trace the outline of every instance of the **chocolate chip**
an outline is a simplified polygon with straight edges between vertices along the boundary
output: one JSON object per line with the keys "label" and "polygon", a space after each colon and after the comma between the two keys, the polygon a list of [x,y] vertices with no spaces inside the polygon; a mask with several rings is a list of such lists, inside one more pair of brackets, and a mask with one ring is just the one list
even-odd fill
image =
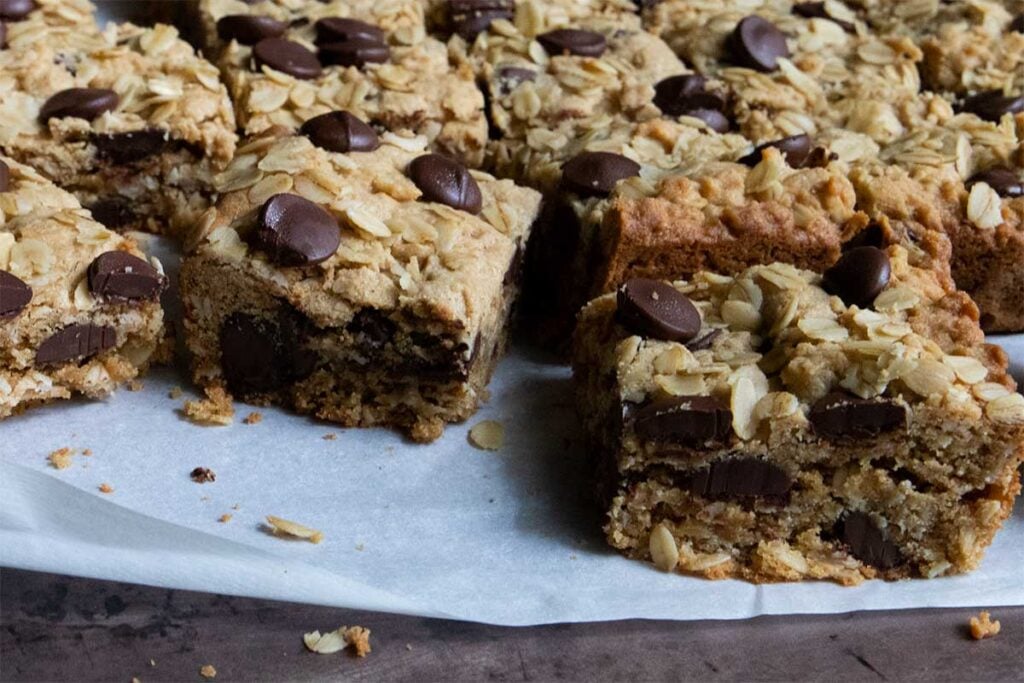
{"label": "chocolate chip", "polygon": [[199,466],[193,469],[190,473],[190,478],[196,483],[202,483],[213,482],[217,479],[214,471],[208,468]]}
{"label": "chocolate chip", "polygon": [[126,198],[118,196],[102,198],[87,207],[92,214],[94,219],[109,228],[116,229],[135,223],[137,217],[131,204]]}
{"label": "chocolate chip", "polygon": [[602,34],[590,31],[575,29],[558,29],[537,36],[536,39],[546,51],[551,56],[568,55],[598,57],[602,55],[606,48],[606,39]]}
{"label": "chocolate chip", "polygon": [[119,104],[119,96],[113,90],[96,88],[71,88],[56,93],[46,100],[40,109],[39,120],[44,123],[53,118],[75,117],[91,121],[105,112],[113,110]]}
{"label": "chocolate chip", "polygon": [[879,569],[889,569],[902,563],[903,561],[899,548],[887,538],[884,532],[879,529],[869,515],[863,512],[853,511],[845,514],[839,522],[838,536],[849,549],[851,554],[864,563]]}
{"label": "chocolate chip", "polygon": [[0,18],[12,21],[19,21],[27,17],[29,13],[36,9],[36,3],[32,0],[0,0]]}
{"label": "chocolate chip", "polygon": [[706,334],[689,342],[686,343],[686,348],[692,352],[710,349],[715,341],[723,334],[723,329],[713,329]]}
{"label": "chocolate chip", "polygon": [[135,132],[91,135],[91,141],[96,147],[99,158],[116,165],[123,165],[135,162],[156,155],[170,146],[166,131],[150,129]]}
{"label": "chocolate chip", "polygon": [[6,23],[0,19],[0,49],[6,48],[7,28]]}
{"label": "chocolate chip", "polygon": [[968,187],[978,182],[985,182],[1002,197],[1011,198],[1024,196],[1024,181],[1011,168],[1001,167],[994,167],[975,174],[966,182]]}
{"label": "chocolate chip", "polygon": [[266,38],[277,38],[284,34],[288,27],[286,23],[269,16],[237,14],[224,16],[217,21],[216,26],[218,36],[221,40],[228,41],[234,40],[243,45],[254,45]]}
{"label": "chocolate chip", "polygon": [[383,63],[387,61],[390,55],[390,49],[387,44],[360,37],[356,37],[346,41],[321,45],[319,53],[321,59],[324,64],[343,66],[361,67],[369,63]]}
{"label": "chocolate chip", "polygon": [[845,32],[856,33],[856,28],[853,23],[830,16],[827,10],[824,2],[801,2],[795,4],[792,9],[793,14],[806,18],[821,18],[830,20],[842,28]]}
{"label": "chocolate chip", "polygon": [[621,180],[639,175],[640,164],[624,156],[609,152],[582,152],[564,164],[561,185],[564,190],[576,193],[583,197],[603,197],[611,193],[617,183]]}
{"label": "chocolate chip", "polygon": [[855,235],[842,245],[842,251],[845,252],[862,247],[874,247],[879,249],[883,249],[888,246],[888,240],[882,226],[877,223],[871,223]]}
{"label": "chocolate chip", "polygon": [[271,261],[284,266],[305,266],[322,262],[334,254],[340,243],[340,230],[336,219],[322,207],[298,195],[284,193],[273,195],[264,203],[259,212],[255,240],[258,247],[266,251]]}
{"label": "chocolate chip", "polygon": [[88,271],[88,281],[90,290],[93,294],[111,299],[128,300],[155,299],[163,289],[166,282],[165,277],[146,261],[124,251],[110,251],[100,255],[90,265]]}
{"label": "chocolate chip", "polygon": [[711,129],[721,133],[729,130],[730,122],[723,112],[726,105],[724,98],[717,94],[705,91],[706,79],[698,75],[687,74],[669,77],[655,84],[654,104],[666,115],[674,117],[684,115],[700,119],[706,123]]}
{"label": "chocolate chip", "polygon": [[808,417],[816,435],[827,440],[852,439],[870,439],[887,432],[906,429],[907,421],[907,412],[905,407],[886,398],[864,399],[842,391],[834,391],[817,401],[810,409]]}
{"label": "chocolate chip", "polygon": [[891,275],[891,267],[888,255],[882,250],[871,246],[854,248],[844,253],[836,263],[823,274],[822,287],[829,293],[840,297],[847,306],[869,307],[877,296],[886,288]]}
{"label": "chocolate chip", "polygon": [[87,358],[112,347],[116,344],[116,332],[113,327],[84,323],[70,325],[53,334],[39,346],[36,353],[35,364],[40,365],[63,362],[80,358]]}
{"label": "chocolate chip", "polygon": [[380,143],[377,134],[371,126],[347,111],[333,111],[311,118],[302,125],[300,132],[305,135],[317,146],[328,151],[344,153],[353,152],[368,152],[377,149]]}
{"label": "chocolate chip", "polygon": [[617,302],[616,321],[630,332],[646,337],[668,341],[686,342],[694,339],[701,329],[701,317],[696,308],[688,298],[668,283],[652,279],[634,278],[624,283],[617,291]]}
{"label": "chocolate chip", "polygon": [[515,6],[513,0],[449,0],[448,7],[451,26],[456,33],[468,41],[472,41],[480,33],[488,28],[494,20],[501,19],[512,20],[515,12]]}
{"label": "chocolate chip", "polygon": [[408,175],[422,192],[424,200],[445,204],[453,208],[476,214],[482,209],[482,197],[480,189],[476,181],[465,167],[455,160],[436,154],[428,154],[416,158],[409,164]]}
{"label": "chocolate chip", "polygon": [[711,442],[723,442],[729,437],[732,421],[732,413],[724,403],[712,397],[700,396],[666,398],[653,402],[637,410],[631,417],[634,433],[641,439],[659,442],[668,442],[686,445],[699,446]]}
{"label": "chocolate chip", "polygon": [[319,46],[335,43],[341,43],[353,40],[360,40],[369,41],[381,44],[386,44],[385,34],[380,28],[367,22],[349,18],[329,17],[318,20],[314,26],[316,33],[315,43]]}
{"label": "chocolate chip", "polygon": [[15,317],[28,305],[32,297],[32,290],[27,284],[17,277],[6,271],[0,269],[0,321],[11,319]]}
{"label": "chocolate chip", "polygon": [[776,464],[755,457],[737,457],[721,460],[713,463],[708,467],[699,470],[690,475],[687,488],[690,492],[703,497],[734,496],[751,497],[782,496],[788,493],[794,481],[786,471]]}
{"label": "chocolate chip", "polygon": [[8,192],[10,185],[10,173],[8,165],[2,160],[0,160],[0,192]]}
{"label": "chocolate chip", "polygon": [[1014,32],[1024,33],[1024,13],[1020,13],[1014,18],[1009,25],[1008,30]]}
{"label": "chocolate chip", "polygon": [[499,86],[499,91],[503,94],[510,94],[520,83],[534,81],[537,75],[535,71],[527,68],[513,67],[502,67],[497,72],[497,78]]}
{"label": "chocolate chip", "polygon": [[737,160],[738,162],[751,167],[756,166],[762,159],[762,152],[766,149],[773,147],[779,150],[783,155],[788,165],[793,168],[802,168],[808,160],[812,149],[812,142],[810,137],[804,133],[761,144],[755,147],[753,151]]}
{"label": "chocolate chip", "polygon": [[734,63],[762,72],[770,72],[778,68],[778,59],[790,57],[786,41],[786,36],[772,23],[756,15],[751,15],[741,20],[727,40],[727,48]]}
{"label": "chocolate chip", "polygon": [[990,90],[964,99],[959,105],[958,110],[962,112],[971,113],[985,120],[998,123],[1004,114],[1010,114],[1014,115],[1024,112],[1024,96],[1005,96],[1001,90]]}
{"label": "chocolate chip", "polygon": [[220,333],[221,369],[230,390],[242,395],[276,390],[308,375],[313,368],[315,358],[301,348],[299,329],[292,316],[280,314],[269,317],[237,312],[228,316],[222,323]]}
{"label": "chocolate chip", "polygon": [[257,70],[265,65],[271,68],[299,79],[314,79],[320,76],[322,70],[322,66],[316,55],[301,44],[280,38],[267,38],[257,43],[253,49],[253,57]]}

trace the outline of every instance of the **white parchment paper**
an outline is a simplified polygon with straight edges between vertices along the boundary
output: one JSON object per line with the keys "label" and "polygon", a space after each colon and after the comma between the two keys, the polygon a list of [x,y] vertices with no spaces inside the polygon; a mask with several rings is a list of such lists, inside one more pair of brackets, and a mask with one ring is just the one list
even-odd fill
{"label": "white parchment paper", "polygon": [[[0,551],[3,565],[169,587],[514,625],[628,618],[743,618],[763,614],[836,612],[933,606],[1024,605],[1024,511],[1021,504],[991,547],[981,568],[970,575],[929,581],[872,582],[850,589],[827,583],[757,586],[735,581],[711,581],[668,574],[618,556],[602,542],[599,515],[589,506],[583,486],[581,442],[572,408],[569,370],[550,364],[529,349],[517,348],[501,365],[492,385],[492,400],[469,423],[450,427],[442,439],[428,446],[411,444],[385,430],[347,430],[273,409],[261,409],[263,422],[249,426],[240,421],[251,409],[238,403],[235,425],[199,428],[180,417],[181,400],[193,396],[183,375],[167,368],[148,375],[142,392],[122,391],[105,402],[78,401],[45,407],[0,424]],[[323,530],[326,539],[319,545],[271,536],[262,525],[268,513]],[[468,427],[488,417],[506,426],[506,443],[499,452],[480,451],[467,444]],[[48,466],[47,454],[61,447],[92,450],[92,456],[77,455],[71,468],[59,471]],[[213,469],[217,481],[200,485],[190,481],[189,472],[198,465]],[[1023,335],[1002,340],[1024,362]],[[167,393],[174,385],[186,388],[185,396],[173,401]],[[102,482],[114,487],[111,495],[98,492]]]}

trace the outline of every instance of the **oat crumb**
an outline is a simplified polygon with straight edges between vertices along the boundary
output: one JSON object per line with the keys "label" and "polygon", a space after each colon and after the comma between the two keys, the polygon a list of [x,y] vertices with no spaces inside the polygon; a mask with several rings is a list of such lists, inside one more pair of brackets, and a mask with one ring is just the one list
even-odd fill
{"label": "oat crumb", "polygon": [[217,673],[216,668],[212,665],[208,664],[200,667],[200,675],[207,679],[212,679],[216,677]]}
{"label": "oat crumb", "polygon": [[263,417],[262,413],[254,411],[249,413],[243,420],[244,423],[248,425],[254,425],[259,423],[262,421]]}
{"label": "oat crumb", "polygon": [[355,547],[356,550],[361,552],[365,550],[365,545],[362,543],[358,543]]}
{"label": "oat crumb", "polygon": [[131,682],[132,683],[142,683],[141,679],[140,679],[137,677],[132,677]]}
{"label": "oat crumb", "polygon": [[69,468],[73,463],[74,450],[68,447],[64,447],[49,453],[48,458],[51,467],[60,470]]}
{"label": "oat crumb", "polygon": [[236,503],[237,504],[232,505],[231,509],[235,510],[239,510],[240,508],[240,504]]}
{"label": "oat crumb", "polygon": [[322,439],[328,441],[333,441],[337,439],[337,435],[334,433],[328,433],[324,435],[323,435]]}
{"label": "oat crumb", "polygon": [[412,645],[407,643],[405,646],[405,647],[408,651],[412,651],[413,648]]}
{"label": "oat crumb", "polygon": [[492,420],[483,420],[472,427],[469,432],[469,440],[471,444],[481,449],[494,451],[502,447],[504,440],[504,426],[499,422]]}
{"label": "oat crumb", "polygon": [[225,523],[230,522],[233,517],[234,516],[228,513],[224,513],[226,514],[221,515],[218,520],[221,523]]}
{"label": "oat crumb", "polygon": [[184,413],[193,423],[208,425],[230,425],[234,416],[234,409],[231,397],[223,388],[214,386],[205,389],[206,399],[188,400],[184,403]]}
{"label": "oat crumb", "polygon": [[971,635],[974,640],[980,640],[998,635],[1001,629],[1001,623],[997,620],[990,620],[990,613],[987,611],[981,611],[977,617],[971,617],[969,623]]}
{"label": "oat crumb", "polygon": [[265,519],[272,529],[275,535],[285,535],[308,540],[315,544],[321,543],[323,539],[323,533],[318,530],[310,528],[292,521],[277,517],[269,514]]}
{"label": "oat crumb", "polygon": [[111,494],[114,492],[114,488],[108,483],[101,483],[98,488],[101,493],[107,494]]}
{"label": "oat crumb", "polygon": [[87,448],[81,451],[82,456],[92,456],[93,452],[91,449]]}
{"label": "oat crumb", "polygon": [[179,399],[183,395],[183,391],[179,386],[175,386],[170,389],[168,393],[168,397],[174,400]]}
{"label": "oat crumb", "polygon": [[344,637],[346,641],[353,650],[356,657],[364,657],[372,651],[370,644],[370,630],[360,626],[353,626],[345,629],[344,633]]}
{"label": "oat crumb", "polygon": [[303,641],[307,649],[318,654],[331,654],[339,651],[349,646],[356,657],[364,657],[372,651],[369,640],[370,630],[360,626],[342,626],[337,629],[323,634],[317,631],[304,634]]}
{"label": "oat crumb", "polygon": [[197,483],[202,483],[213,482],[216,480],[216,476],[214,472],[208,468],[199,466],[193,469],[190,473],[190,478]]}
{"label": "oat crumb", "polygon": [[144,389],[144,383],[140,380],[134,379],[129,381],[126,385],[127,390],[131,392],[138,392]]}
{"label": "oat crumb", "polygon": [[156,663],[154,659],[150,659],[149,661],[149,665],[152,667],[156,667]]}

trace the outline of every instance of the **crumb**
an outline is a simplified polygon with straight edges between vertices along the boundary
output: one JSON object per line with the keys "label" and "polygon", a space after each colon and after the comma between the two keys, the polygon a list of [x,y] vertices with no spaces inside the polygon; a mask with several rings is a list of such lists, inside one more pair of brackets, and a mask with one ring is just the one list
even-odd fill
{"label": "crumb", "polygon": [[142,680],[137,677],[132,677],[131,682],[132,683],[143,683],[140,681]]}
{"label": "crumb", "polygon": [[323,534],[322,532],[288,520],[269,515],[265,518],[276,536],[282,534],[299,538],[306,539],[315,544],[319,544],[323,539]]}
{"label": "crumb", "polygon": [[69,468],[72,464],[72,457],[74,454],[74,450],[68,447],[64,447],[49,453],[48,458],[51,467],[60,470]]}
{"label": "crumb", "polygon": [[208,664],[201,667],[199,672],[201,676],[207,679],[212,679],[216,677],[217,673],[216,668],[212,665]]}
{"label": "crumb", "polygon": [[407,643],[405,646],[408,651],[412,651],[413,648],[412,645]]}
{"label": "crumb", "polygon": [[103,483],[98,486],[100,492],[106,494],[111,494],[114,492],[114,488],[108,483]]}
{"label": "crumb", "polygon": [[183,391],[179,386],[175,386],[170,389],[168,393],[168,397],[175,400],[179,399],[183,395]]}
{"label": "crumb", "polygon": [[93,452],[91,449],[87,448],[81,451],[82,456],[92,456]]}
{"label": "crumb", "polygon": [[1001,629],[1001,623],[997,620],[991,621],[989,611],[981,611],[977,617],[971,617],[969,624],[971,636],[975,640],[980,640],[998,635]]}
{"label": "crumb", "polygon": [[363,543],[358,543],[355,547],[356,550],[362,552],[365,548],[365,547]]}
{"label": "crumb", "polygon": [[504,441],[504,426],[499,422],[492,420],[483,420],[475,425],[470,429],[468,437],[471,444],[481,449],[488,450],[496,450],[500,449]]}
{"label": "crumb", "polygon": [[154,659],[150,659],[149,664],[152,667],[156,667],[156,663]]}
{"label": "crumb", "polygon": [[225,513],[225,514],[221,515],[219,519],[217,520],[221,523],[226,523],[230,521],[233,517],[231,514]]}
{"label": "crumb", "polygon": [[337,629],[323,634],[317,631],[304,634],[303,641],[307,649],[318,654],[332,654],[349,646],[352,650],[352,654],[358,657],[364,657],[372,651],[369,640],[370,630],[360,626],[342,626]]}
{"label": "crumb", "polygon": [[195,467],[190,473],[190,477],[194,482],[198,483],[215,482],[216,476],[214,472],[208,468],[204,467]]}
{"label": "crumb", "polygon": [[322,439],[328,441],[332,441],[337,439],[337,435],[334,433],[328,433],[324,435],[323,435]]}
{"label": "crumb", "polygon": [[144,383],[140,380],[134,379],[129,381],[126,385],[127,390],[131,392],[136,392],[141,391],[144,387]]}
{"label": "crumb", "polygon": [[576,554],[572,553],[574,554],[570,554],[569,559],[573,561],[577,560],[578,559]]}
{"label": "crumb", "polygon": [[221,387],[213,386],[205,390],[206,398],[198,400],[187,400],[184,404],[184,413],[193,423],[211,425],[226,425],[231,424],[234,414],[234,409],[231,396]]}
{"label": "crumb", "polygon": [[237,503],[233,505],[231,509],[235,510],[239,510],[240,508],[240,504]]}
{"label": "crumb", "polygon": [[259,423],[262,421],[263,417],[262,413],[254,411],[249,413],[243,420],[244,423],[248,425],[254,425]]}

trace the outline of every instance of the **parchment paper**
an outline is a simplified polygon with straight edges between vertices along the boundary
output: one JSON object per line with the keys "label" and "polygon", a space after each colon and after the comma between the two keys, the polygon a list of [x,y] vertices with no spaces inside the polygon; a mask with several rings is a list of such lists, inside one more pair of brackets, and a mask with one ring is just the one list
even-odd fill
{"label": "parchment paper", "polygon": [[[963,577],[893,583],[869,582],[852,589],[825,583],[757,586],[735,581],[715,582],[663,573],[619,556],[605,545],[583,487],[581,442],[572,408],[568,369],[554,365],[529,348],[517,347],[501,365],[491,386],[492,400],[469,423],[450,427],[442,439],[428,446],[411,444],[386,430],[347,430],[273,409],[259,409],[264,421],[250,426],[240,421],[252,408],[236,403],[236,422],[230,427],[196,427],[178,414],[183,399],[193,396],[184,375],[168,367],[148,375],[142,392],[121,391],[106,402],[75,401],[42,408],[0,423],[0,548],[3,565],[178,588],[514,625],[627,618],[743,618],[763,614],[840,612],[870,609],[1024,604],[1024,509],[1019,505],[976,572]],[[322,545],[273,537],[262,525],[268,513],[323,530]],[[499,452],[480,451],[467,444],[467,429],[481,419],[498,419],[506,426],[506,443]],[[92,456],[75,455],[72,467],[59,471],[49,466],[46,455],[61,447],[92,450]],[[196,485],[188,474],[197,465],[214,470],[216,482]],[[1024,362],[1024,335],[1001,340]],[[174,385],[187,389],[176,401],[167,395]],[[176,258],[162,254],[166,267],[173,272]],[[99,493],[102,482],[114,487],[113,494]]]}

